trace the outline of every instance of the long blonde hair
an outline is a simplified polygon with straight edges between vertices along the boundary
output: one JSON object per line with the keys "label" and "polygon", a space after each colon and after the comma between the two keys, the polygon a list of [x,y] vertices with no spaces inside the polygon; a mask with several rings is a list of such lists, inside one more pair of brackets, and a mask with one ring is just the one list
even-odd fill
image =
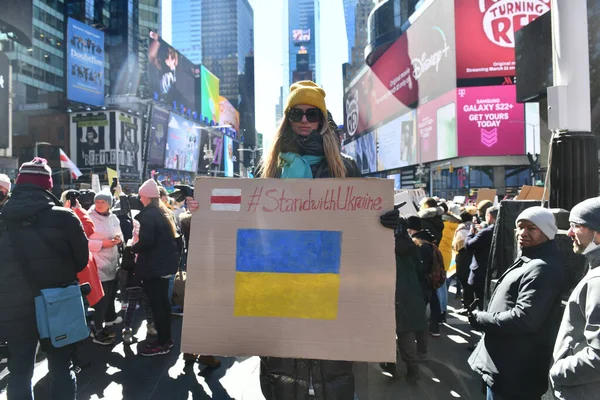
{"label": "long blonde hair", "polygon": [[[270,178],[277,177],[281,166],[280,163],[279,154],[291,150],[283,147],[286,140],[286,135],[294,135],[288,121],[287,115],[285,115],[280,124],[275,136],[273,144],[269,152],[265,154],[263,161],[259,167],[259,173],[262,178]],[[320,133],[322,135],[325,157],[333,178],[345,178],[347,175],[339,147],[339,143],[336,138],[334,133],[327,122],[326,116],[323,116],[323,127]]]}
{"label": "long blonde hair", "polygon": [[159,198],[150,198],[150,202],[147,207],[154,207],[158,208],[165,219],[168,223],[170,227],[171,233],[175,239],[178,235],[177,230],[172,213],[164,204]]}

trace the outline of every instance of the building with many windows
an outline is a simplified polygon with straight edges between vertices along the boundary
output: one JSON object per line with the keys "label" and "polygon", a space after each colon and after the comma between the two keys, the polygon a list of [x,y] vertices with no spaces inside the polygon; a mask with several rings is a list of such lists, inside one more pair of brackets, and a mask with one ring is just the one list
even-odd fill
{"label": "building with many windows", "polygon": [[[368,17],[374,6],[373,0],[364,0],[358,1],[354,0],[355,6],[353,11],[350,15],[346,13],[347,18],[353,18],[353,20],[346,19],[346,24],[348,35],[348,40],[350,52],[349,57],[348,64],[344,65],[344,87],[348,86],[352,80],[363,67],[365,64],[364,50],[368,43]],[[353,45],[350,47],[350,42]],[[345,0],[345,7],[347,1]]]}
{"label": "building with many windows", "polygon": [[202,0],[178,0],[172,2],[172,45],[177,49],[195,64],[202,64]]}

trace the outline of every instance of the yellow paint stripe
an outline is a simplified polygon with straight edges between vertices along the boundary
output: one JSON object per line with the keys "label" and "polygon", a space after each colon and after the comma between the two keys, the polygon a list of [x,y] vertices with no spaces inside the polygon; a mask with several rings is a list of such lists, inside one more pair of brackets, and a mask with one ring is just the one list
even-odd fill
{"label": "yellow paint stripe", "polygon": [[338,274],[300,274],[278,273],[237,272],[236,271],[234,316],[273,317],[333,320],[337,318],[340,277]]}

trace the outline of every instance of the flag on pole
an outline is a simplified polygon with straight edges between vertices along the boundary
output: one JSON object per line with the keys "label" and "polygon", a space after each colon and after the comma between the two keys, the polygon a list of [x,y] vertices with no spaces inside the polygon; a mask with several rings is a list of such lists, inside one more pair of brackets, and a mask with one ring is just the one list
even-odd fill
{"label": "flag on pole", "polygon": [[69,159],[66,154],[61,148],[60,150],[60,156],[61,168],[65,168],[70,170],[71,174],[74,179],[78,179],[82,174],[81,172],[72,160]]}

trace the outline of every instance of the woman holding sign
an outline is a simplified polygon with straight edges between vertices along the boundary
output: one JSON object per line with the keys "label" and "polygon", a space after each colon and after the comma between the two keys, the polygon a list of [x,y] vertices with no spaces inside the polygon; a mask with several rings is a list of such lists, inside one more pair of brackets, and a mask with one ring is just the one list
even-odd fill
{"label": "woman holding sign", "polygon": [[[360,177],[357,165],[351,158],[341,153],[339,140],[333,120],[328,121],[324,90],[311,81],[299,81],[291,86],[285,109],[285,115],[274,138],[274,143],[270,151],[266,153],[259,172],[263,178],[282,178],[286,179],[301,178],[313,179],[320,178],[333,178]],[[311,383],[317,399],[353,400],[354,396],[354,381],[352,367],[352,362],[338,361],[298,359],[284,359],[272,357],[263,357],[261,367],[261,388],[266,400],[293,399],[308,399]]]}

